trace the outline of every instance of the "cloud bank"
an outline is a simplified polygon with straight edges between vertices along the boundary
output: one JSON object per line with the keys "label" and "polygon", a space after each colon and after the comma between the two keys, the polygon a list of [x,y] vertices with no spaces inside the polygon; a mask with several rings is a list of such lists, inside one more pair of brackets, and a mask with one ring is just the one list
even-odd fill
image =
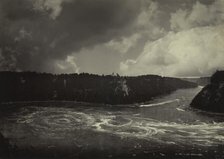
{"label": "cloud bank", "polygon": [[158,74],[168,76],[198,76],[209,75],[217,69],[224,69],[223,60],[224,62],[224,25],[213,27],[206,27],[194,28],[189,30],[183,31],[177,33],[171,32],[164,37],[158,40],[146,44],[144,50],[140,56],[135,60],[127,60],[120,64],[120,69],[124,72],[128,74],[134,75],[147,73],[151,74]]}
{"label": "cloud bank", "polygon": [[0,39],[1,57],[0,66],[1,70],[31,70],[53,72],[57,71],[57,65],[54,65],[55,61],[60,60],[66,61],[69,55],[83,48],[93,47],[94,45],[115,39],[127,34],[129,26],[131,27],[141,8],[140,3],[134,0],[82,0],[10,0],[0,0]]}
{"label": "cloud bank", "polygon": [[158,74],[168,76],[207,76],[212,74],[216,69],[224,69],[224,1],[220,0],[217,0],[208,5],[204,4],[197,1],[193,4],[191,9],[179,9],[175,12],[170,14],[170,29],[164,37],[154,41],[150,41],[146,43],[142,52],[136,59],[128,59],[120,63],[120,69],[123,74],[131,75],[148,74]]}
{"label": "cloud bank", "polygon": [[59,73],[86,72],[101,74],[110,74],[114,72],[124,75],[153,74],[157,74],[169,76],[206,76],[211,74],[217,69],[222,69],[224,65],[222,61],[224,60],[223,56],[224,44],[223,38],[224,14],[224,0],[112,0],[9,0],[0,0],[0,71],[6,70],[19,71],[33,71]]}

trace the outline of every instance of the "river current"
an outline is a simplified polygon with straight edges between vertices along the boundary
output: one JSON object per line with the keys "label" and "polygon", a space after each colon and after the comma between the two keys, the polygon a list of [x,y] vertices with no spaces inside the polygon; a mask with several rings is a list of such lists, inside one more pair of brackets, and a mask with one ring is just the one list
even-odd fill
{"label": "river current", "polygon": [[217,156],[221,158],[223,154],[224,134],[224,117],[222,114],[208,113],[190,108],[189,105],[194,96],[202,89],[198,87],[193,89],[186,89],[178,90],[169,95],[154,99],[151,103],[141,104],[137,107],[130,106],[118,107],[113,106],[103,107],[91,107],[75,105],[74,107],[64,107],[62,102],[61,107],[53,107],[55,106],[44,107],[30,103],[30,106],[22,107],[17,111],[5,117],[1,117],[0,129],[4,136],[10,139],[11,143],[23,148],[29,147],[36,148],[52,149],[61,148],[69,149],[90,150],[94,149],[99,152],[108,150],[107,156],[110,157],[115,154],[130,153],[131,156],[134,157],[142,153],[146,154],[156,152],[162,157],[166,157],[166,150],[175,151],[174,156],[206,157],[207,153],[218,154]]}

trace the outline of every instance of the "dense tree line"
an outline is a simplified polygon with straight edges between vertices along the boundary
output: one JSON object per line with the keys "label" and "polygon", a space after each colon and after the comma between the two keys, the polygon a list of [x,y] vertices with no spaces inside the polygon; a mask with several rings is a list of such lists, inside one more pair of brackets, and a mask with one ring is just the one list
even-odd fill
{"label": "dense tree line", "polygon": [[77,101],[97,103],[114,104],[126,104],[142,102],[148,101],[154,97],[166,94],[171,92],[180,88],[188,88],[195,87],[196,84],[178,79],[174,78],[163,77],[155,75],[146,75],[134,77],[121,77],[118,75],[97,75],[84,73],[78,74],[66,74],[56,75],[47,73],[25,72],[0,72],[0,102],[15,101],[36,101],[59,100]]}

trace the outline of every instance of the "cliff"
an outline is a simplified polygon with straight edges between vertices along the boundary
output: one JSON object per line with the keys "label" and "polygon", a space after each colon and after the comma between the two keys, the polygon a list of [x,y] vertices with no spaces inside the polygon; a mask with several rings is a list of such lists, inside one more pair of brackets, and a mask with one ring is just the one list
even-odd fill
{"label": "cliff", "polygon": [[46,73],[24,72],[0,72],[0,102],[19,101],[39,101],[58,100],[77,101],[94,103],[115,104],[127,104],[143,102],[148,101],[154,97],[166,94],[181,88],[190,88],[198,86],[193,83],[174,78],[163,77],[155,75],[148,75],[133,77],[123,77],[111,75],[102,76],[84,73],[80,74],[67,74],[55,75]]}
{"label": "cliff", "polygon": [[211,77],[210,84],[206,85],[193,100],[191,104],[191,106],[196,108],[208,111],[217,112],[224,112],[224,71],[218,71]]}

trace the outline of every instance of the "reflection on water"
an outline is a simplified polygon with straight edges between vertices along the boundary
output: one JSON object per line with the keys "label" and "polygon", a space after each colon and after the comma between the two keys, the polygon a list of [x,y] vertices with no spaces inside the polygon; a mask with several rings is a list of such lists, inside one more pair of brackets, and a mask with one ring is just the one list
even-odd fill
{"label": "reflection on water", "polygon": [[40,107],[32,106],[21,108],[19,112],[17,112],[6,118],[2,119],[1,130],[5,135],[18,145],[28,145],[32,139],[32,146],[43,145],[52,146],[52,143],[68,143],[69,140],[80,146],[94,142],[100,142],[99,140],[95,141],[93,135],[92,137],[86,136],[92,133],[99,134],[101,137],[110,135],[120,138],[118,142],[122,143],[129,139],[133,141],[133,139],[164,146],[183,146],[181,147],[189,146],[210,147],[224,144],[224,122],[221,122],[223,117],[219,115],[205,115],[189,109],[188,105],[192,98],[201,89],[197,88],[195,89],[179,90],[172,94],[153,101],[153,102],[143,105],[139,108],[128,107],[122,108],[88,108],[84,107],[68,108]]}

